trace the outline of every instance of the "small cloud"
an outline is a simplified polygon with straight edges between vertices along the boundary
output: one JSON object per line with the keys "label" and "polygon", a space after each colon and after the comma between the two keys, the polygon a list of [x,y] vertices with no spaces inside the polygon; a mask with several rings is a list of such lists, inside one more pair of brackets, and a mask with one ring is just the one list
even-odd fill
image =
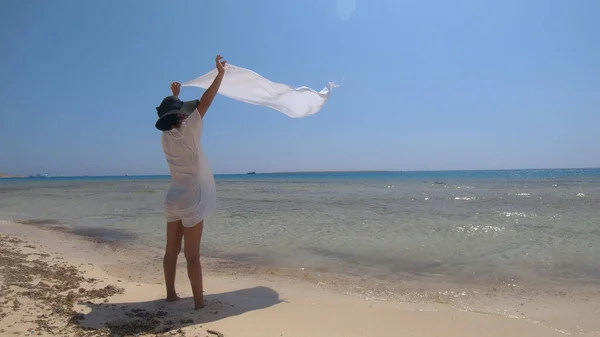
{"label": "small cloud", "polygon": [[352,16],[356,9],[356,0],[337,0],[337,13],[341,20],[347,21],[350,20]]}

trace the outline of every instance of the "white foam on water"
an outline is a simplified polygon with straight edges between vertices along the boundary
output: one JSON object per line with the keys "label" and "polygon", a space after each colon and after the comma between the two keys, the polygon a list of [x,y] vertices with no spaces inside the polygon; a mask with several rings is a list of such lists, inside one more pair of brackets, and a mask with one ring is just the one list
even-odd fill
{"label": "white foam on water", "polygon": [[524,218],[533,217],[537,217],[537,214],[533,213],[528,214],[523,212],[502,212],[501,214],[506,217],[517,217]]}
{"label": "white foam on water", "polygon": [[455,197],[454,200],[471,201],[477,200],[476,199],[476,197]]}
{"label": "white foam on water", "polygon": [[455,231],[460,233],[464,232],[465,233],[471,234],[480,233],[497,233],[505,231],[507,229],[504,227],[500,227],[488,225],[476,225],[470,224],[468,225],[455,227]]}

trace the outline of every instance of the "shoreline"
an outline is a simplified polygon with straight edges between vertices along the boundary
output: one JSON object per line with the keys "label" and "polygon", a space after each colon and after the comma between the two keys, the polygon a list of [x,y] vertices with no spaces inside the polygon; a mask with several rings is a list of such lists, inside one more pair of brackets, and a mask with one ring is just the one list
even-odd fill
{"label": "shoreline", "polygon": [[[440,275],[423,273],[415,274],[401,274],[393,278],[387,275],[379,275],[361,276],[362,266],[356,266],[354,270],[347,271],[330,268],[325,269],[318,266],[312,269],[302,265],[294,267],[271,263],[266,259],[254,256],[236,255],[227,255],[213,250],[209,250],[204,246],[202,254],[212,272],[236,273],[242,270],[246,273],[259,275],[264,274],[276,275],[298,279],[310,280],[316,283],[321,283],[325,280],[335,280],[350,279],[358,283],[364,283],[368,277],[371,282],[371,288],[385,287],[389,289],[384,292],[390,293],[394,285],[402,284],[404,289],[411,287],[419,290],[432,289],[450,293],[463,293],[467,290],[474,292],[486,292],[493,288],[508,290],[514,290],[518,288],[525,290],[535,288],[537,292],[547,292],[552,293],[564,291],[569,292],[576,291],[586,288],[600,290],[600,282],[594,279],[568,279],[568,285],[566,279],[550,279],[541,280],[541,275],[535,280],[528,278],[521,278],[517,280],[512,275],[499,272],[482,277],[465,279],[456,276],[439,279]],[[0,225],[30,227],[35,231],[48,231],[61,235],[72,236],[112,250],[118,250],[127,255],[135,254],[139,256],[140,252],[144,251],[144,265],[149,262],[161,262],[163,250],[156,247],[140,246],[136,243],[139,237],[124,230],[113,228],[93,228],[71,227],[61,222],[48,219],[36,220],[0,220]]]}
{"label": "shoreline", "polygon": [[[154,257],[136,255],[129,251],[69,234],[6,222],[0,222],[0,232],[23,241],[15,250],[24,249],[38,259],[43,259],[44,254],[63,259],[67,266],[76,267],[78,272],[100,280],[102,285],[125,289],[123,294],[116,293],[107,299],[116,312],[126,312],[134,304],[147,312],[166,311],[166,317],[151,316],[161,324],[154,323],[153,328],[168,327],[168,314],[187,322],[191,319],[196,323],[173,325],[169,332],[182,329],[183,333],[206,333],[206,328],[213,328],[227,336],[278,336],[282,333],[295,336],[357,336],[362,334],[374,336],[398,335],[385,333],[389,327],[397,330],[399,319],[406,331],[420,332],[414,336],[476,336],[498,332],[497,336],[510,336],[501,329],[508,329],[516,336],[557,336],[569,333],[584,336],[600,336],[600,324],[595,323],[593,307],[598,308],[599,292],[588,292],[587,302],[592,301],[592,308],[586,307],[567,294],[549,296],[542,294],[529,293],[529,299],[522,295],[516,311],[505,308],[515,306],[513,296],[500,289],[492,294],[482,294],[477,298],[450,292],[439,294],[409,291],[406,296],[387,298],[377,295],[390,290],[364,280],[356,280],[355,285],[363,288],[350,291],[347,278],[295,270],[284,271],[260,266],[243,266],[231,261],[215,259],[203,259],[207,299],[212,299],[206,312],[223,310],[213,321],[207,322],[206,313],[190,313],[189,298],[173,306],[163,302],[162,270]],[[94,321],[97,327],[106,324],[107,310],[114,310],[92,300],[92,304],[76,307],[88,323]],[[190,296],[183,258],[179,259],[177,280],[180,296]],[[272,303],[257,304],[258,299],[250,300],[255,309],[233,315],[239,309],[228,309],[224,303],[242,308],[248,305],[246,301],[256,295],[268,297]],[[247,315],[260,323],[249,329],[239,325]],[[316,325],[298,321],[296,317],[308,314],[320,323]],[[322,317],[332,312],[340,313],[338,318],[326,320]],[[443,329],[434,330],[435,323],[447,322]],[[102,313],[104,321],[98,319],[93,309]],[[375,327],[367,328],[373,320],[378,322]],[[11,308],[11,304],[4,303],[2,309]],[[362,326],[355,326],[356,321],[363,322]],[[277,322],[277,330],[273,326],[273,320]],[[580,314],[587,311],[589,317]]]}
{"label": "shoreline", "polygon": [[0,174],[0,179],[11,179],[24,178],[28,178],[25,176],[12,175],[4,174]]}

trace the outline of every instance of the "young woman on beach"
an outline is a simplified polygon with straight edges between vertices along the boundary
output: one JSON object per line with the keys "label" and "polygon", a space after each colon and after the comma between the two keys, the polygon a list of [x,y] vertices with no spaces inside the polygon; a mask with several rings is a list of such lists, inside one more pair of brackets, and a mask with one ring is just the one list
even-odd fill
{"label": "young woman on beach", "polygon": [[159,117],[155,127],[162,131],[162,145],[172,178],[165,202],[165,209],[167,225],[166,246],[163,262],[167,301],[175,301],[179,299],[175,289],[176,263],[184,240],[184,253],[187,263],[187,270],[194,298],[195,310],[204,307],[202,271],[200,260],[200,245],[203,229],[203,221],[216,206],[216,187],[213,174],[200,142],[203,130],[203,119],[219,89],[225,72],[222,56],[218,55],[215,60],[218,73],[210,87],[206,90],[200,100],[182,101],[178,98],[182,84],[175,82],[171,83],[172,96],[166,97],[156,109]]}

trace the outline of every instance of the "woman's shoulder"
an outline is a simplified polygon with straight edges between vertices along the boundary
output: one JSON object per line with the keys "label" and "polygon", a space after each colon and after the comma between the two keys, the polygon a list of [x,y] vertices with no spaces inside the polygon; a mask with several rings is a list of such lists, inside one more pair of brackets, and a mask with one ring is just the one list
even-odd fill
{"label": "woman's shoulder", "polygon": [[196,109],[195,109],[192,114],[191,114],[186,118],[185,123],[189,124],[187,125],[195,126],[202,125],[203,121],[203,120],[198,110]]}
{"label": "woman's shoulder", "polygon": [[167,131],[163,131],[161,136],[161,140],[163,143],[168,142],[174,140],[179,140],[185,137],[186,133],[185,127],[182,127],[178,129],[172,129]]}

